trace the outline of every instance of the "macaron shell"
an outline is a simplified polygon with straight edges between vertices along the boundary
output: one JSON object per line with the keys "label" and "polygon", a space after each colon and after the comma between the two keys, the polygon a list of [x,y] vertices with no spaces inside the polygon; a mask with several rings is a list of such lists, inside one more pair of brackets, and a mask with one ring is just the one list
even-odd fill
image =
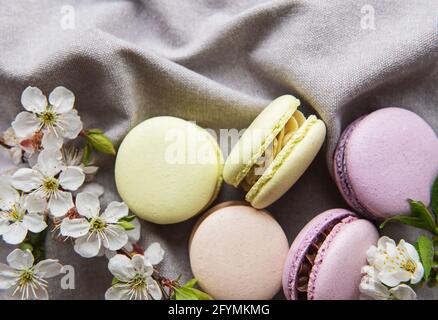
{"label": "macaron shell", "polygon": [[316,237],[329,225],[334,221],[342,219],[349,216],[354,216],[356,214],[344,209],[337,208],[328,210],[318,215],[308,222],[295,238],[289,250],[286,260],[282,280],[283,288],[286,299],[296,299],[295,284],[297,274],[301,263],[308,248]]}
{"label": "macaron shell", "polygon": [[223,202],[217,204],[209,209],[204,213],[202,215],[196,222],[191,231],[189,239],[189,247],[190,247],[192,239],[198,228],[205,219],[215,212],[221,209],[232,206],[249,206],[250,204],[244,201],[235,200],[232,200]]}
{"label": "macaron shell", "polygon": [[312,300],[355,300],[360,297],[359,286],[361,279],[361,268],[367,264],[366,257],[366,252],[370,246],[375,245],[379,237],[377,230],[373,224],[366,220],[360,219],[344,225],[334,234],[330,233],[329,237],[325,240],[322,246],[319,250],[310,276],[308,297]]}
{"label": "macaron shell", "polygon": [[352,189],[348,175],[348,170],[346,165],[345,156],[345,149],[350,136],[353,132],[358,123],[366,116],[363,116],[352,123],[344,130],[339,140],[336,148],[334,157],[333,166],[335,181],[337,185],[340,192],[346,201],[355,211],[360,213],[363,216],[369,219],[375,219],[376,217],[371,213],[368,210],[357,198],[356,195]]}
{"label": "macaron shell", "polygon": [[223,176],[227,183],[237,187],[253,165],[261,156],[292,115],[300,105],[300,101],[291,95],[285,95],[277,98],[273,101],[260,113],[246,130],[242,136],[233,148],[228,157],[225,163]]}
{"label": "macaron shell", "polygon": [[[115,177],[117,188],[122,199],[137,216],[148,221],[160,224],[176,223],[187,219],[197,214],[213,201],[220,187],[222,166],[222,155],[217,144],[205,130],[188,121],[172,117],[155,117],[147,120],[137,126],[126,136],[119,149],[115,167]],[[176,141],[196,141],[192,149],[189,145],[180,149],[181,144]],[[202,158],[197,156],[202,152]],[[183,155],[180,160],[179,155]],[[182,150],[181,154],[177,153]]]}
{"label": "macaron shell", "polygon": [[[288,152],[284,159],[281,158],[281,153],[277,156],[262,176],[250,190],[245,198],[254,208],[265,208],[281,197],[284,193],[290,189],[293,185],[302,175],[313,161],[321,147],[324,141],[326,133],[326,128],[324,123],[320,120],[316,120],[315,124],[313,124],[302,140],[295,145],[291,145],[291,150],[286,151]],[[287,150],[289,143],[284,148]]]}
{"label": "macaron shell", "polygon": [[193,274],[198,280],[200,287],[216,299],[271,299],[277,293],[281,286],[281,278],[284,262],[288,249],[287,239],[281,227],[270,214],[265,211],[257,210],[251,207],[238,205],[221,208],[214,212],[204,219],[193,234],[189,248],[190,261]]}
{"label": "macaron shell", "polygon": [[367,209],[379,218],[387,218],[397,214],[408,213],[410,208],[407,199],[414,199],[429,204],[431,187],[434,179],[438,173],[438,138],[432,129],[421,117],[410,111],[398,108],[384,108],[370,114],[357,124],[346,145],[345,154],[349,180],[356,196]]}

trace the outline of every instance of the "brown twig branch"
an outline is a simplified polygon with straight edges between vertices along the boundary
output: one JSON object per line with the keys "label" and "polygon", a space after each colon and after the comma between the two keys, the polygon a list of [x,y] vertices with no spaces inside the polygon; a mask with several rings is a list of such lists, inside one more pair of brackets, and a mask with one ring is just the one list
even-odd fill
{"label": "brown twig branch", "polygon": [[7,149],[11,149],[12,147],[7,144],[6,144],[4,140],[0,138],[0,146],[1,146]]}

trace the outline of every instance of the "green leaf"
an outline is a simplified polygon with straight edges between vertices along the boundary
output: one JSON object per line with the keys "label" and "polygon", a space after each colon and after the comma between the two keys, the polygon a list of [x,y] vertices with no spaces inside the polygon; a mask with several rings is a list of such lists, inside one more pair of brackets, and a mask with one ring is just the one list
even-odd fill
{"label": "green leaf", "polygon": [[24,251],[29,250],[32,252],[33,251],[33,247],[30,243],[24,242],[20,244],[19,247],[20,249]]}
{"label": "green leaf", "polygon": [[103,130],[96,128],[91,128],[93,129],[89,129],[85,132],[89,133],[94,134],[102,134],[103,132]]}
{"label": "green leaf", "polygon": [[433,234],[437,234],[437,229],[434,216],[433,216],[427,208],[421,201],[409,200],[410,205],[412,214],[415,217],[417,217],[424,221],[427,230],[433,233]]}
{"label": "green leaf", "polygon": [[383,229],[386,225],[387,223],[394,222],[398,222],[407,225],[426,230],[428,230],[427,227],[426,223],[421,219],[417,217],[408,216],[404,215],[397,215],[395,216],[390,218],[386,220],[382,223],[380,225],[380,229]]}
{"label": "green leaf", "polygon": [[198,279],[194,278],[185,283],[182,287],[188,288],[192,288],[196,285],[197,281],[197,280]]}
{"label": "green leaf", "polygon": [[86,130],[86,136],[88,141],[92,146],[94,149],[100,152],[108,154],[115,155],[116,151],[112,142],[107,136],[100,132],[92,131],[88,130],[87,132]]}
{"label": "green leaf", "polygon": [[432,210],[437,217],[438,215],[438,177],[437,175],[433,184],[431,195],[431,206]]}
{"label": "green leaf", "polygon": [[429,279],[430,273],[432,268],[434,255],[434,248],[431,239],[423,235],[417,239],[417,246],[421,262],[422,262],[424,269],[424,278],[427,282]]}
{"label": "green leaf", "polygon": [[86,166],[88,165],[90,160],[92,148],[90,144],[88,143],[87,143],[84,148],[83,152],[83,156],[82,163]]}
{"label": "green leaf", "polygon": [[207,294],[206,293],[194,288],[188,287],[182,287],[178,288],[175,288],[175,299],[178,300],[213,300],[213,298]]}
{"label": "green leaf", "polygon": [[119,221],[133,222],[132,221],[137,217],[134,215],[129,215],[124,217],[119,219]]}
{"label": "green leaf", "polygon": [[206,293],[202,291],[195,288],[193,287],[197,284],[197,279],[193,278],[187,282],[182,286],[177,288],[174,288],[175,292],[175,299],[178,300],[213,300],[213,298]]}
{"label": "green leaf", "polygon": [[135,229],[135,226],[129,222],[121,220],[119,220],[117,224],[123,228],[128,231],[131,230]]}

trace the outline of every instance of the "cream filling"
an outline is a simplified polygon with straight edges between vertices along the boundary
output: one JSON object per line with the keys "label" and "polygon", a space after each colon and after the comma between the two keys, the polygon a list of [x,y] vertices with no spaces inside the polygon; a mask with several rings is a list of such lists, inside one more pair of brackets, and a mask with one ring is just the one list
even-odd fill
{"label": "cream filling", "polygon": [[251,168],[240,183],[239,187],[248,192],[252,187],[259,179],[281,151],[292,138],[296,132],[300,129],[306,120],[305,116],[301,112],[296,110],[279,133],[277,135],[262,155]]}
{"label": "cream filling", "polygon": [[316,256],[320,248],[327,237],[333,229],[337,223],[335,222],[327,227],[310,245],[300,266],[297,276],[296,288],[298,295],[298,300],[307,300],[307,294],[310,275],[312,269],[315,263]]}

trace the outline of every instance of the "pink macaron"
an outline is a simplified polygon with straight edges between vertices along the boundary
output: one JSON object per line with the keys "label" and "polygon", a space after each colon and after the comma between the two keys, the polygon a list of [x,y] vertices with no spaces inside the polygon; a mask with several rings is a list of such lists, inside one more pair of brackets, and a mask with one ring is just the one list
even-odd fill
{"label": "pink macaron", "polygon": [[409,214],[409,208],[408,198],[421,201],[428,205],[430,201],[430,193],[434,178],[438,173],[438,137],[428,123],[416,114],[405,109],[391,107],[378,110],[358,119],[345,129],[340,139],[334,155],[334,169],[336,182],[341,193],[350,206],[363,215],[369,218],[380,220],[388,218],[398,214]]}
{"label": "pink macaron", "polygon": [[258,210],[253,208],[246,203],[233,201],[220,204],[212,208],[200,218],[194,227],[189,242],[189,253],[192,272],[201,288],[215,299],[220,300],[262,300],[271,299],[281,288],[281,281],[284,262],[289,248],[286,236],[278,222],[265,210]]}
{"label": "pink macaron", "polygon": [[295,239],[290,248],[285,264],[282,281],[284,293],[287,299],[292,300],[354,300],[360,298],[359,286],[361,278],[361,269],[366,263],[366,252],[368,248],[376,243],[379,236],[376,227],[370,222],[360,218],[353,213],[344,209],[332,209],[319,214],[306,225]]}

